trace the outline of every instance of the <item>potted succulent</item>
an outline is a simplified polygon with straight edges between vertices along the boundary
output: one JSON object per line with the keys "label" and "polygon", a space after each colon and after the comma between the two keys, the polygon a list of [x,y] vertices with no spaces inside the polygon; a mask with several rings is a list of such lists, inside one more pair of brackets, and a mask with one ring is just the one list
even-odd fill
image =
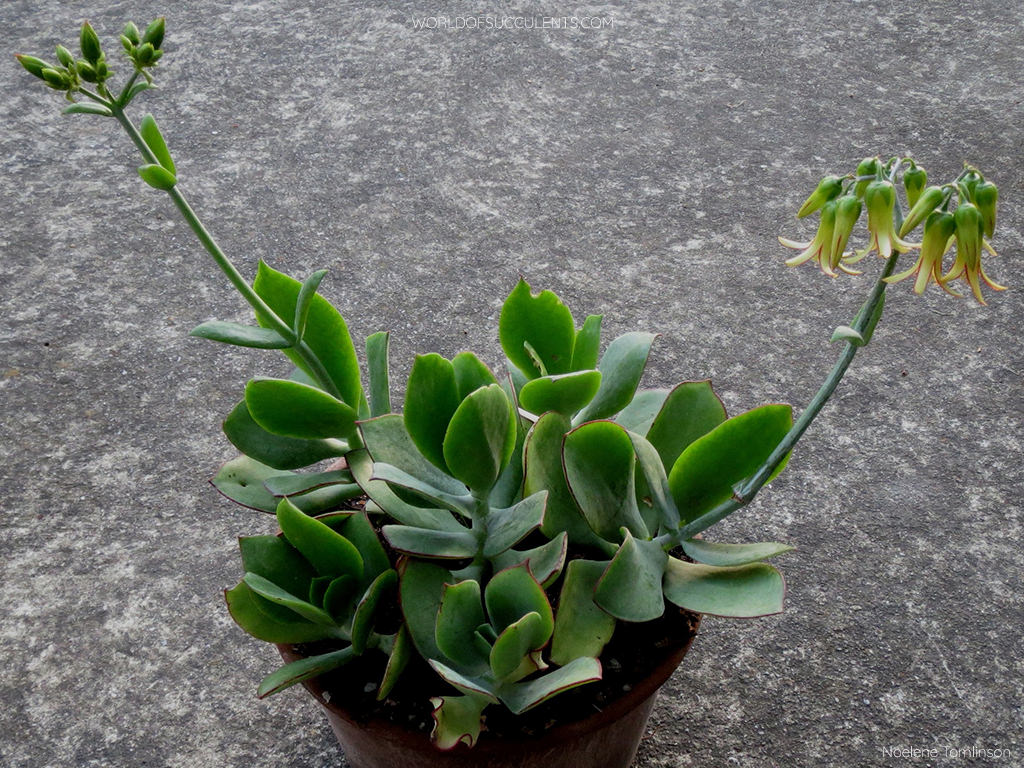
{"label": "potted succulent", "polygon": [[[277,532],[240,538],[242,580],[225,594],[229,613],[248,634],[277,645],[285,663],[258,686],[263,697],[303,682],[324,706],[352,764],[364,768],[395,765],[628,765],[656,692],[686,651],[702,615],[752,618],[783,610],[784,578],[768,561],[791,548],[775,542],[721,543],[701,534],[748,502],[784,468],[793,447],[829,398],[859,349],[871,340],[889,284],[914,276],[914,291],[963,279],[982,304],[981,282],[1000,291],[980,264],[995,227],[997,188],[970,166],[948,184],[927,186],[927,173],[910,158],[866,158],[851,174],[825,177],[796,215],[820,214],[820,227],[811,242],[781,241],[798,252],[789,265],[812,261],[833,278],[877,250],[882,272],[854,319],[834,332],[843,352],[818,393],[794,422],[789,405],[767,404],[730,417],[708,381],[685,381],[668,390],[639,387],[655,334],[634,331],[602,343],[600,314],[579,321],[557,295],[519,282],[506,298],[496,325],[508,370],[493,371],[472,353],[416,356],[400,403],[392,402],[387,332],[367,337],[363,368],[342,314],[318,292],[324,270],[298,280],[261,263],[251,284],[224,254],[180,191],[175,163],[153,116],[134,124],[126,110],[151,85],[165,32],[161,18],[141,30],[129,22],[120,36],[131,74],[117,90],[100,40],[88,22],[80,30],[81,57],[58,45],[55,63],[23,54],[19,63],[71,102],[64,112],[114,118],[145,158],[138,174],[147,185],[166,192],[220,269],[254,310],[255,325],[207,321],[192,335],[243,347],[279,350],[294,364],[290,378],[253,378],[222,428],[241,456],[225,464],[213,481],[219,491],[241,504],[274,515]],[[846,249],[865,208],[870,242],[861,252]],[[917,250],[915,264],[897,274],[898,257]],[[910,211],[904,219],[897,191],[901,185]],[[923,224],[922,242],[903,240]]]}

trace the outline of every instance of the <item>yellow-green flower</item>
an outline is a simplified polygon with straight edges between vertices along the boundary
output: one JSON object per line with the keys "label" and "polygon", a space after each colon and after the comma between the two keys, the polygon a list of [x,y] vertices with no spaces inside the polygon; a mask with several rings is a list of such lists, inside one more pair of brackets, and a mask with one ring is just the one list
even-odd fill
{"label": "yellow-green flower", "polygon": [[894,251],[902,253],[911,250],[911,245],[900,239],[894,230],[893,213],[895,202],[895,189],[889,181],[874,181],[866,187],[864,198],[868,213],[868,226],[870,240],[867,248],[857,251],[855,257],[847,260],[847,263],[853,263],[863,258],[872,251],[877,250],[880,257],[889,258]]}
{"label": "yellow-green flower", "polygon": [[[784,263],[788,266],[796,266],[812,260],[829,276],[836,277],[835,267],[851,274],[859,274],[848,269],[841,263],[841,259],[849,254],[840,252],[838,256],[833,254],[833,247],[838,244],[835,236],[837,229],[837,200],[826,202],[821,209],[819,227],[812,241],[802,243],[779,237],[779,241],[783,246],[802,251]],[[841,238],[840,249],[845,245],[845,238]]]}
{"label": "yellow-green flower", "polygon": [[998,291],[1005,290],[1005,286],[1000,285],[991,280],[985,273],[981,263],[981,252],[983,248],[993,255],[997,254],[984,238],[984,223],[982,214],[974,204],[967,202],[959,204],[955,214],[957,256],[950,271],[939,279],[940,285],[961,277],[967,281],[977,301],[984,306],[986,303],[981,294],[980,281],[984,281],[991,289]]}
{"label": "yellow-green flower", "polygon": [[916,275],[913,291],[921,295],[929,283],[934,282],[951,294],[959,297],[960,295],[946,287],[941,278],[943,258],[952,246],[956,227],[954,216],[947,212],[935,211],[926,220],[920,254],[915,264],[908,270],[885,278],[885,282],[892,283],[902,281],[912,275]]}

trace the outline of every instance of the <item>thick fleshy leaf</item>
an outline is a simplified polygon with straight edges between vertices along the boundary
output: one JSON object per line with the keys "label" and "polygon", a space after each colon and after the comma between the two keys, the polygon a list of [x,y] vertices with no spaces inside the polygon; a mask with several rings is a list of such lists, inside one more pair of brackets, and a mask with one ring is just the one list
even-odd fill
{"label": "thick fleshy leaf", "polygon": [[483,677],[471,677],[463,674],[436,659],[432,658],[427,660],[431,667],[447,682],[464,694],[484,697],[491,703],[498,703],[498,699],[492,682]]}
{"label": "thick fleshy leaf", "polygon": [[678,606],[699,613],[738,618],[754,617],[778,613],[783,610],[785,587],[781,573],[768,563],[756,563],[732,567],[722,567],[689,563],[670,557],[664,580],[664,596]]}
{"label": "thick fleshy leaf", "polygon": [[302,339],[304,335],[309,313],[311,302],[314,297],[323,278],[328,270],[316,270],[302,284],[297,298],[292,327],[298,339]]}
{"label": "thick fleshy leaf", "polygon": [[577,371],[595,369],[598,363],[602,315],[589,315],[577,333],[574,341],[571,370]]}
{"label": "thick fleshy leaf", "polygon": [[369,394],[370,416],[377,416],[391,412],[389,361],[389,332],[377,332],[366,338],[366,346],[367,366],[369,381]]}
{"label": "thick fleshy leaf", "polygon": [[312,623],[295,614],[288,620],[274,617],[260,608],[259,601],[263,600],[248,586],[243,582],[232,589],[224,591],[230,615],[241,628],[254,637],[267,642],[280,643],[306,643],[338,636],[338,628]]}
{"label": "thick fleshy leaf", "polygon": [[548,538],[553,538],[563,531],[568,533],[571,543],[594,547],[600,540],[584,519],[567,485],[562,463],[562,444],[564,436],[571,429],[569,419],[560,414],[551,412],[541,416],[528,433],[524,447],[524,495],[529,496],[544,490],[548,492],[546,511],[541,530]]}
{"label": "thick fleshy leaf", "polygon": [[[502,347],[508,359],[530,379],[543,375],[566,373],[571,370],[576,331],[571,312],[553,292],[546,290],[537,295],[531,295],[530,286],[521,279],[504,303],[499,320],[499,336]],[[541,367],[535,361],[530,349],[535,352]]]}
{"label": "thick fleshy leaf", "polygon": [[483,674],[488,668],[488,657],[491,649],[487,642],[476,633],[477,627],[485,622],[480,586],[476,580],[466,580],[457,583],[445,585],[436,624],[435,639],[438,648],[465,674],[472,676]]}
{"label": "thick fleshy leaf", "polygon": [[464,528],[447,509],[436,509],[414,506],[397,496],[385,480],[372,480],[373,463],[365,449],[349,453],[346,458],[353,476],[365,493],[391,518],[406,525],[437,530],[457,531]]}
{"label": "thick fleshy leaf", "polygon": [[431,486],[454,496],[465,496],[469,493],[466,486],[425,459],[416,447],[405,428],[402,415],[390,414],[360,422],[359,426],[364,442],[374,461],[395,466]]}
{"label": "thick fleshy leaf", "polygon": [[350,471],[343,469],[314,473],[292,474],[271,476],[264,483],[268,491],[277,497],[300,495],[325,486],[342,484],[349,485],[354,484]]}
{"label": "thick fleshy leaf", "polygon": [[285,665],[263,679],[258,688],[257,695],[261,699],[277,693],[293,685],[326,673],[345,665],[355,657],[356,653],[350,647],[325,654],[300,659]]}
{"label": "thick fleshy leaf", "polygon": [[310,562],[320,575],[334,577],[344,575],[349,575],[359,580],[363,575],[363,558],[353,544],[324,523],[303,513],[287,498],[282,498],[277,508],[277,521],[286,539]]}
{"label": "thick fleshy leaf", "polygon": [[375,616],[379,605],[384,596],[397,585],[397,572],[390,569],[380,574],[369,586],[356,607],[353,617],[351,634],[353,651],[359,655],[366,649],[366,645],[374,625]]}
{"label": "thick fleshy leaf", "polygon": [[163,136],[154,117],[150,114],[146,114],[140,122],[139,133],[156,158],[160,165],[172,174],[176,174],[176,168]]}
{"label": "thick fleshy leaf", "polygon": [[788,545],[772,542],[765,542],[742,544],[708,542],[701,539],[692,539],[682,542],[682,547],[687,556],[701,563],[716,566],[737,566],[764,560],[790,551],[794,548]]}
{"label": "thick fleshy leaf", "polygon": [[243,347],[265,349],[284,349],[292,346],[291,342],[272,329],[222,321],[208,321],[197,326],[191,330],[189,335],[197,337]]}
{"label": "thick fleshy leaf", "polygon": [[596,395],[584,409],[574,418],[574,423],[579,424],[584,422],[613,416],[628,405],[632,399],[641,379],[651,347],[657,335],[640,332],[631,332],[617,338],[611,342],[601,359],[598,368],[602,375],[601,385]]}
{"label": "thick fleshy leaf", "polygon": [[483,710],[490,702],[488,698],[474,695],[461,695],[430,698],[434,707],[433,716],[435,723],[431,738],[435,746],[441,751],[453,750],[460,742],[472,748],[478,739],[482,725],[481,718]]}
{"label": "thick fleshy leaf", "polygon": [[292,474],[273,469],[246,456],[240,456],[223,465],[211,482],[218,491],[233,501],[247,507],[274,514],[279,501],[263,486],[266,480],[272,476]]}
{"label": "thick fleshy leaf", "polygon": [[464,399],[453,414],[444,438],[443,448],[444,458],[452,475],[478,493],[485,493],[491,489],[511,457],[515,445],[516,427],[510,402],[500,386],[493,384],[473,392]]}
{"label": "thick fleshy leaf", "polygon": [[456,355],[452,360],[452,366],[454,370],[458,398],[460,402],[472,392],[483,387],[499,383],[491,371],[476,355],[467,351]]}
{"label": "thick fleshy leaf", "polygon": [[614,617],[624,621],[641,622],[658,618],[664,613],[664,603],[662,587],[668,556],[659,544],[653,541],[637,539],[627,533],[621,546],[599,581],[594,594],[595,602]]}
{"label": "thick fleshy leaf", "polygon": [[523,453],[526,434],[529,428],[529,424],[520,413],[516,394],[509,376],[505,381],[500,383],[512,406],[513,427],[515,431],[515,441],[511,457],[501,473],[490,494],[489,501],[492,506],[506,507],[510,506],[523,497]]}
{"label": "thick fleshy leaf", "polygon": [[450,571],[440,566],[424,561],[403,558],[399,564],[399,597],[401,610],[415,647],[424,658],[439,658],[442,654],[436,643],[435,636],[436,621],[440,607],[445,585],[454,581]]}
{"label": "thick fleshy leaf", "polygon": [[491,509],[486,518],[487,532],[482,554],[488,558],[493,558],[517,544],[531,532],[541,525],[543,519],[547,495],[542,491],[527,497],[513,507],[502,509]]}
{"label": "thick fleshy leaf", "polygon": [[577,412],[593,399],[598,390],[601,380],[601,372],[594,370],[587,370],[535,378],[524,385],[520,394],[520,403],[522,407],[534,414],[541,414],[550,411],[571,415]]}
{"label": "thick fleshy leaf", "polygon": [[605,561],[577,559],[568,564],[558,603],[552,640],[551,661],[562,667],[579,657],[599,657],[604,647],[611,638],[617,621],[594,603],[594,594],[598,583],[609,563]]}
{"label": "thick fleshy leaf", "polygon": [[564,531],[546,543],[530,550],[520,551],[512,549],[506,550],[491,560],[493,569],[497,571],[523,564],[528,566],[535,579],[545,588],[549,587],[558,577],[561,573],[566,560],[568,541],[568,535]]}
{"label": "thick fleshy leaf", "polygon": [[651,519],[645,518],[645,525],[653,535],[661,527],[671,530],[678,528],[680,516],[671,495],[665,468],[654,446],[643,437],[630,431],[628,435],[633,445],[640,474],[636,481],[642,480],[646,496],[650,501],[651,508],[655,514]]}
{"label": "thick fleshy leaf", "polygon": [[709,381],[683,382],[671,390],[648,431],[644,433],[648,441],[656,448],[666,470],[672,468],[681,453],[695,440],[705,435],[725,421],[727,417],[725,407],[713,390]]}
{"label": "thick fleshy leaf", "polygon": [[573,496],[591,529],[600,537],[609,541],[619,541],[621,528],[625,527],[636,536],[646,538],[649,534],[637,506],[634,483],[635,454],[631,440],[623,428],[611,421],[596,421],[584,424],[566,435],[562,446],[566,478]]}
{"label": "thick fleshy leaf", "polygon": [[311,565],[283,537],[266,535],[239,538],[239,546],[244,571],[257,574],[269,580],[289,592],[296,595],[308,594],[311,579],[316,575]]}
{"label": "thick fleshy leaf", "polygon": [[499,634],[526,614],[532,612],[537,612],[543,621],[542,627],[545,638],[549,637],[553,629],[553,612],[544,590],[525,566],[518,566],[496,573],[485,586],[484,599],[490,623]]}
{"label": "thick fleshy leaf", "polygon": [[355,546],[363,560],[363,574],[359,584],[365,588],[380,575],[391,568],[390,560],[376,532],[365,511],[340,511],[321,515],[317,519],[341,535]]}
{"label": "thick fleshy leaf", "polygon": [[376,462],[373,465],[373,479],[385,481],[393,486],[407,490],[431,504],[468,516],[474,508],[473,498],[469,494],[459,495],[453,495],[445,492],[396,467],[386,463]]}
{"label": "thick fleshy leaf", "polygon": [[[684,522],[688,522],[732,497],[734,486],[755,472],[786,435],[792,424],[791,406],[786,405],[766,405],[731,418],[689,445],[678,458],[669,474],[669,487]],[[785,459],[771,476],[776,476],[786,464]]]}
{"label": "thick fleshy leaf", "polygon": [[324,459],[342,456],[349,450],[346,441],[334,439],[307,440],[276,435],[260,427],[252,418],[243,399],[233,410],[223,424],[223,431],[230,442],[243,453],[261,463],[280,470],[290,470],[308,466]]}
{"label": "thick fleshy leaf", "polygon": [[526,682],[517,683],[503,687],[501,691],[501,701],[515,714],[520,714],[558,694],[586,683],[601,680],[602,670],[600,662],[595,658],[584,657],[575,659],[567,665]]}
{"label": "thick fleshy leaf", "polygon": [[417,448],[432,464],[443,470],[447,470],[443,448],[444,439],[452,417],[460,403],[454,368],[450,361],[435,353],[416,356],[408,380],[403,411],[406,430]]}
{"label": "thick fleshy leaf", "polygon": [[377,700],[382,701],[389,695],[413,655],[414,650],[407,627],[404,623],[394,638],[386,667],[377,694]]}
{"label": "thick fleshy leaf", "polygon": [[[355,410],[362,399],[362,389],[359,366],[354,347],[344,319],[327,299],[317,293],[310,301],[303,341],[320,360],[340,395],[341,400]],[[286,324],[294,317],[301,286],[299,281],[271,268],[260,260],[253,289]],[[309,375],[313,375],[299,355],[293,350],[284,350],[292,362]],[[265,327],[269,324],[267,318],[256,316],[259,324]]]}
{"label": "thick fleshy leaf", "polygon": [[616,415],[613,420],[628,430],[641,435],[647,435],[654,421],[664,404],[671,391],[663,389],[652,389],[637,392],[629,404]]}
{"label": "thick fleshy leaf", "polygon": [[98,104],[76,103],[67,107],[62,110],[62,114],[93,114],[110,117],[114,114],[107,108]]}
{"label": "thick fleshy leaf", "polygon": [[336,622],[327,612],[288,592],[267,579],[254,573],[246,573],[243,582],[259,596],[271,602],[284,607],[292,611],[308,621],[332,627]]}
{"label": "thick fleshy leaf", "polygon": [[384,525],[381,531],[391,547],[401,552],[437,559],[460,559],[474,557],[478,551],[478,543],[475,536],[467,529],[460,531],[441,531],[401,525]]}
{"label": "thick fleshy leaf", "polygon": [[519,669],[528,654],[543,647],[547,642],[550,632],[546,634],[544,621],[538,613],[531,612],[507,627],[498,637],[491,649],[489,659],[491,671],[495,678],[500,681],[508,678]]}
{"label": "thick fleshy leaf", "polygon": [[[311,585],[310,596],[312,601],[317,599],[323,608],[341,623],[346,623],[352,617],[353,604],[358,588],[358,583],[356,579],[348,574],[334,578],[324,576],[314,580],[316,588]],[[327,588],[322,588],[325,584]]]}
{"label": "thick fleshy leaf", "polygon": [[256,423],[269,432],[287,437],[310,439],[323,438],[343,438],[352,433],[355,427],[356,411],[338,399],[317,388],[289,380],[281,379],[258,378],[250,381],[245,387],[245,401],[249,412]]}

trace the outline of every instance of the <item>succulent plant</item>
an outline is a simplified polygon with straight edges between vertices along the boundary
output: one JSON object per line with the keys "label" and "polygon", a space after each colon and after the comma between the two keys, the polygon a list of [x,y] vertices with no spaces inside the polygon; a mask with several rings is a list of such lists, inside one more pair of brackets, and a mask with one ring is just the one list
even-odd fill
{"label": "succulent plant", "polygon": [[[797,215],[821,212],[821,227],[811,243],[782,242],[803,252],[788,263],[815,260],[830,276],[858,259],[844,251],[854,225],[866,206],[872,248],[887,258],[882,275],[854,319],[832,336],[844,345],[840,360],[795,424],[790,405],[766,404],[730,418],[708,381],[685,381],[668,390],[639,388],[655,334],[626,332],[602,348],[600,315],[588,315],[578,328],[571,310],[551,291],[534,292],[522,278],[502,305],[497,331],[507,370],[494,373],[474,353],[418,355],[411,368],[402,405],[391,402],[388,333],[368,337],[364,372],[342,314],[319,292],[324,270],[298,280],[260,262],[251,285],[218,246],[179,190],[177,168],[155,118],[147,114],[136,128],[124,110],[150,83],[165,32],[162,18],[145,28],[128,23],[120,39],[134,71],[117,95],[108,89],[110,71],[98,37],[87,23],[81,33],[82,62],[58,45],[58,66],[27,55],[18,58],[28,71],[75,102],[65,112],[113,117],[126,131],[146,160],[138,174],[149,186],[167,192],[208,253],[254,310],[254,325],[211,320],[192,330],[193,335],[233,345],[282,351],[294,366],[288,378],[253,378],[222,427],[242,456],[225,464],[213,481],[218,490],[240,504],[275,515],[280,534],[240,538],[243,578],[225,594],[230,614],[244,630],[263,641],[286,644],[324,643],[328,649],[284,665],[258,686],[263,697],[375,653],[387,657],[377,696],[388,697],[410,660],[419,655],[437,674],[435,685],[421,693],[434,704],[434,740],[441,749],[477,741],[485,708],[497,704],[519,714],[568,689],[601,679],[601,655],[620,622],[645,623],[662,617],[668,605],[703,614],[750,618],[783,610],[783,576],[766,561],[791,549],[776,542],[727,543],[702,539],[703,531],[746,504],[785,467],[791,450],[837,386],[858,349],[871,340],[888,284],[918,272],[917,290],[964,276],[980,302],[979,276],[994,288],[979,264],[994,228],[997,190],[971,167],[951,184],[924,189],[926,174],[910,160],[866,158],[852,175],[825,177]],[[906,193],[915,205],[902,221],[894,182],[904,163]],[[892,274],[900,252],[921,247],[919,263],[902,274]],[[925,221],[923,246],[899,239]],[[956,240],[959,255],[943,277],[942,258]]]}

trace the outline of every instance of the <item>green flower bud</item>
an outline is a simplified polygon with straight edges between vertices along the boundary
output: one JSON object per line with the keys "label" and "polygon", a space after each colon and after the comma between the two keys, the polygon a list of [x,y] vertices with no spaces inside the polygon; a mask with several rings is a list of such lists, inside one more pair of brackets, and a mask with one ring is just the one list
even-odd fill
{"label": "green flower bud", "polygon": [[141,39],[142,44],[150,43],[154,49],[159,49],[163,41],[165,28],[165,21],[162,16],[148,25]]}
{"label": "green flower bud", "polygon": [[102,51],[99,39],[95,31],[87,21],[83,23],[80,39],[80,45],[83,56],[90,63],[95,64],[101,57]]}
{"label": "green flower bud", "polygon": [[[863,159],[857,167],[856,175],[859,177],[864,176],[869,176],[876,177],[880,169],[879,157],[871,157]],[[865,189],[872,179],[868,179],[857,182],[855,189],[855,194],[859,197],[863,197]]]}
{"label": "green flower bud", "polygon": [[963,177],[958,184],[962,195],[966,201],[974,202],[975,191],[978,184],[983,181],[982,176],[975,171],[969,170]]}
{"label": "green flower bud", "polygon": [[49,69],[53,70],[54,66],[45,61],[33,56],[22,54],[16,54],[16,58],[26,70],[35,76],[41,79],[45,79],[42,73],[44,69]]}
{"label": "green flower bud", "polygon": [[983,228],[982,216],[977,206],[969,202],[959,204],[954,214],[954,218],[956,226],[956,240],[959,258],[962,258],[968,269],[976,269],[980,263],[981,243]]}
{"label": "green flower bud", "polygon": [[802,205],[797,214],[797,218],[802,218],[820,209],[825,203],[830,201],[837,197],[842,191],[842,178],[837,176],[826,176],[819,183],[815,190]]}
{"label": "green flower bud", "polygon": [[974,193],[975,203],[981,213],[985,235],[989,238],[993,236],[996,219],[998,192],[996,185],[989,182],[981,182],[976,186]]}
{"label": "green flower bud", "polygon": [[47,67],[42,70],[41,76],[45,81],[48,86],[57,90],[66,90],[71,87],[72,82],[70,76],[66,73]]}
{"label": "green flower bud", "polygon": [[945,197],[945,193],[941,186],[932,186],[925,189],[911,209],[898,232],[901,237],[912,230],[919,224],[926,219],[928,215],[940,205]]}
{"label": "green flower bud", "polygon": [[838,267],[854,226],[859,218],[862,208],[861,200],[854,194],[848,194],[837,199],[835,203],[835,222],[832,235],[829,261],[830,267],[834,270]]}
{"label": "green flower bud", "polygon": [[62,45],[56,45],[56,55],[61,65],[68,69],[74,66],[74,56],[67,48]]}
{"label": "green flower bud", "polygon": [[927,181],[927,171],[922,167],[912,164],[910,169],[906,171],[903,177],[903,181],[909,207],[913,208],[920,198]]}
{"label": "green flower bud", "polygon": [[127,36],[123,35],[119,38],[123,47],[129,56],[133,56],[136,46]]}
{"label": "green flower bud", "polygon": [[98,79],[96,69],[88,62],[84,60],[79,60],[76,67],[79,77],[86,82],[91,83],[96,83]]}
{"label": "green flower bud", "polygon": [[105,58],[101,58],[95,67],[97,82],[103,82],[110,76],[111,72],[106,63]]}
{"label": "green flower bud", "polygon": [[131,44],[136,46],[140,44],[141,41],[139,31],[137,27],[133,22],[128,21],[122,31],[122,37],[126,38]]}
{"label": "green flower bud", "polygon": [[151,42],[144,42],[136,51],[136,56],[135,61],[140,66],[148,66],[154,62],[155,50]]}

